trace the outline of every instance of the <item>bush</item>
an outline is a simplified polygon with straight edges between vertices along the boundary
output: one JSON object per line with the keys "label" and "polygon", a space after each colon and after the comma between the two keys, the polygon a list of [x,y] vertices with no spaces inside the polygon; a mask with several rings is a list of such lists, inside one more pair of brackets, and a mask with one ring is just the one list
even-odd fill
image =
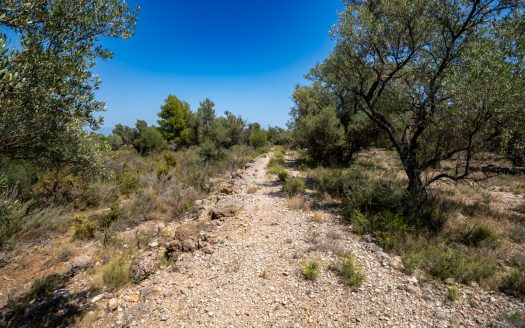
{"label": "bush", "polygon": [[102,279],[104,283],[108,286],[113,289],[117,289],[127,283],[129,279],[129,265],[123,257],[119,257],[114,259],[113,259],[104,266],[102,273]]}
{"label": "bush", "polygon": [[305,279],[313,281],[314,280],[318,277],[320,270],[320,266],[319,262],[315,261],[306,262],[306,261],[301,263],[301,271]]}
{"label": "bush", "polygon": [[199,149],[199,154],[206,160],[214,160],[220,157],[220,152],[216,145],[211,141],[210,140],[206,140],[200,144]]}
{"label": "bush", "polygon": [[353,288],[357,288],[361,286],[365,279],[361,269],[357,267],[357,266],[353,257],[352,254],[346,253],[339,256],[339,266],[337,271],[347,285]]}
{"label": "bush", "polygon": [[305,190],[305,184],[303,180],[297,177],[290,177],[284,182],[283,187],[283,191],[287,193],[288,197],[292,197],[304,192]]}
{"label": "bush", "polygon": [[392,250],[403,244],[406,233],[410,231],[410,228],[400,214],[394,213],[387,210],[380,213],[367,217],[357,209],[353,209],[351,216],[351,221],[355,232],[361,234],[369,234],[376,238],[378,244],[387,250]]}
{"label": "bush", "polygon": [[80,217],[76,217],[74,221],[75,223],[75,227],[74,238],[77,239],[85,239],[87,240],[95,238],[95,234],[99,229],[100,228],[98,222],[90,220],[86,218]]}
{"label": "bush", "polygon": [[510,273],[505,276],[500,283],[499,290],[509,295],[525,299],[525,273],[523,270],[515,269]]}
{"label": "bush", "polygon": [[250,145],[255,148],[260,148],[266,145],[268,138],[268,136],[266,132],[262,130],[258,129],[253,129],[249,136],[249,145]]}
{"label": "bush", "polygon": [[141,186],[140,183],[140,177],[137,171],[124,171],[120,179],[120,185],[119,183],[120,191],[123,195],[129,195],[139,190]]}
{"label": "bush", "polygon": [[168,146],[162,134],[157,128],[153,127],[146,127],[140,130],[139,136],[134,140],[134,144],[137,150],[142,154],[146,154],[150,153],[154,151],[159,151],[164,149]]}
{"label": "bush", "polygon": [[121,211],[120,206],[118,200],[114,200],[112,204],[109,213],[106,214],[99,217],[98,222],[98,226],[103,229],[105,229],[109,228],[111,224],[119,218],[121,214]]}
{"label": "bush", "polygon": [[463,238],[462,242],[467,245],[472,246],[478,247],[483,245],[487,246],[491,246],[495,244],[499,241],[499,236],[497,232],[492,228],[488,226],[482,225],[478,225],[466,233]]}
{"label": "bush", "polygon": [[433,277],[443,280],[453,277],[456,281],[467,284],[473,281],[480,283],[492,278],[499,269],[499,265],[495,258],[483,254],[467,253],[463,251],[450,248],[443,244],[440,244],[433,248],[429,248],[422,263],[427,272]]}

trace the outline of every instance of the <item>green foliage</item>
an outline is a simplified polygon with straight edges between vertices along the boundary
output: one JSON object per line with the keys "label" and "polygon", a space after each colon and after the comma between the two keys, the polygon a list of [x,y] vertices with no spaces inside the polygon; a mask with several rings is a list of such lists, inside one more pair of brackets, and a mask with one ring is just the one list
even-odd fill
{"label": "green foliage", "polygon": [[286,181],[288,178],[288,173],[283,167],[283,170],[279,171],[277,175],[279,180],[282,182],[286,182]]}
{"label": "green foliage", "polygon": [[338,158],[342,152],[341,149],[344,144],[344,129],[336,115],[334,107],[327,107],[320,110],[318,114],[299,117],[294,124],[293,136],[299,146],[307,148],[308,154],[317,162],[327,164],[332,164],[340,162],[340,158]]}
{"label": "green foliage", "polygon": [[74,239],[85,239],[87,240],[94,239],[96,232],[100,229],[98,222],[90,220],[86,218],[82,217],[76,217],[74,221],[75,222]]}
{"label": "green foliage", "polygon": [[317,261],[311,261],[307,262],[305,261],[301,263],[301,271],[305,279],[312,281],[316,279],[319,275],[320,271],[320,263]]}
{"label": "green foliage", "polygon": [[300,178],[296,177],[288,177],[283,184],[283,191],[289,196],[287,197],[292,197],[305,192],[305,185],[304,181]]}
{"label": "green foliage", "polygon": [[517,269],[512,271],[505,276],[502,280],[499,287],[500,291],[510,295],[524,299],[525,297],[525,273],[522,267],[522,270]]}
{"label": "green foliage", "polygon": [[[291,112],[295,137],[299,144],[307,148],[312,158],[327,164],[351,149],[344,144],[375,129],[382,131],[384,138],[397,153],[409,181],[403,211],[408,220],[424,222],[433,218],[427,213],[414,217],[428,202],[427,186],[442,179],[457,181],[467,178],[474,158],[482,155],[485,161],[489,153],[513,151],[520,153],[523,148],[525,114],[523,105],[525,98],[524,62],[515,58],[523,58],[525,48],[518,42],[524,7],[522,1],[490,1],[457,3],[453,1],[367,1],[345,1],[345,8],[332,32],[338,44],[325,62],[313,68],[309,77],[313,82],[312,87],[298,88],[294,97],[297,106]],[[456,171],[438,164],[453,158],[456,163]],[[373,133],[364,138],[364,147],[375,139]]]}
{"label": "green foliage", "polygon": [[120,205],[118,199],[117,199],[112,202],[112,204],[109,213],[103,215],[98,218],[98,225],[102,230],[109,228],[111,224],[115,221],[121,216],[121,212]]}
{"label": "green foliage", "polygon": [[158,123],[160,127],[160,130],[165,139],[169,141],[173,141],[178,144],[182,145],[186,145],[190,143],[190,130],[189,125],[191,117],[191,113],[189,104],[180,100],[175,95],[169,95],[165,100],[165,104],[161,106],[161,110],[158,114],[159,118]]}
{"label": "green foliage", "polygon": [[259,148],[264,146],[267,144],[268,136],[266,132],[260,129],[252,129],[254,130],[250,131],[249,138],[249,145],[250,145],[255,148]]}
{"label": "green foliage", "polygon": [[0,29],[12,37],[0,33],[0,97],[2,110],[0,116],[0,157],[25,159],[46,168],[57,163],[66,163],[96,174],[90,167],[96,167],[100,162],[96,160],[97,146],[93,136],[86,128],[98,129],[102,120],[95,114],[104,110],[104,104],[96,99],[95,92],[101,83],[91,71],[97,60],[111,58],[111,52],[99,44],[100,39],[108,37],[126,38],[131,35],[135,24],[137,11],[132,11],[126,2],[115,0],[98,1],[96,6],[79,0],[59,0],[45,3],[41,1],[23,2],[15,0],[4,0],[0,9]]}
{"label": "green foliage", "polygon": [[167,147],[166,141],[161,133],[158,128],[154,127],[148,127],[144,121],[137,121],[137,128],[138,132],[137,136],[134,140],[134,144],[136,149],[142,154],[147,154],[156,151],[161,151]]}
{"label": "green foliage", "polygon": [[123,195],[129,195],[137,191],[141,188],[140,177],[137,171],[124,171],[121,176],[119,185],[120,191]]}
{"label": "green foliage", "polygon": [[388,250],[392,250],[402,243],[407,232],[411,230],[401,215],[396,213],[393,213],[387,210],[367,217],[358,210],[354,209],[352,214],[351,221],[356,232],[363,234],[371,234],[384,249]]}
{"label": "green foliage", "polygon": [[466,244],[466,245],[478,247],[483,245],[486,246],[491,246],[498,243],[500,238],[497,232],[492,228],[488,226],[482,225],[477,225],[466,233],[463,237],[462,242]]}
{"label": "green foliage", "polygon": [[344,253],[339,256],[339,266],[337,271],[342,278],[345,284],[355,289],[360,287],[364,281],[365,277],[360,268],[356,264],[353,255],[349,253]]}
{"label": "green foliage", "polygon": [[268,138],[268,142],[269,142],[274,145],[279,145],[283,146],[292,144],[292,137],[290,132],[279,127],[269,127],[267,131]]}
{"label": "green foliage", "polygon": [[109,143],[111,146],[112,150],[116,150],[120,148],[124,143],[122,138],[120,135],[116,134],[112,134],[109,138]]}
{"label": "green foliage", "polygon": [[83,192],[86,187],[87,182],[82,178],[67,171],[63,171],[56,169],[41,174],[37,182],[34,186],[34,195],[38,197],[41,200],[57,203],[62,203],[71,202],[83,195]]}
{"label": "green foliage", "polygon": [[215,112],[215,104],[210,99],[206,99],[201,102],[199,107],[196,113],[192,116],[191,123],[191,128],[192,130],[191,135],[192,143],[195,145],[200,145],[207,140],[213,137],[213,129],[217,118]]}
{"label": "green foliage", "polygon": [[401,200],[404,194],[399,182],[393,180],[375,179],[371,179],[362,174],[354,172],[346,174],[343,177],[351,179],[344,187],[345,195],[343,202],[346,212],[351,212],[352,209],[359,209],[366,214],[375,214],[387,210],[393,213],[400,213],[402,210]]}
{"label": "green foliage", "polygon": [[442,243],[436,245],[425,252],[425,257],[422,264],[423,268],[433,277],[440,279],[444,281],[448,278],[454,278],[456,281],[467,284],[473,281],[482,282],[493,277],[498,270],[499,266],[498,262],[493,258],[474,253],[468,253],[448,247]]}
{"label": "green foliage", "polygon": [[209,140],[204,140],[199,147],[199,154],[206,160],[211,160],[216,159],[219,157],[220,153],[215,144],[215,143]]}
{"label": "green foliage", "polygon": [[118,123],[112,131],[112,136],[116,136],[120,137],[121,143],[124,145],[132,145],[134,140],[137,137],[138,131],[135,129]]}

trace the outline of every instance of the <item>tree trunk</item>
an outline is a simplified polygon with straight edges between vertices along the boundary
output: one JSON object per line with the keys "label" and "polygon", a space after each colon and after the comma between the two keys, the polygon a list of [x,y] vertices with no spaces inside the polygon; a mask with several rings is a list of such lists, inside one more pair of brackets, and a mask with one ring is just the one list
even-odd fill
{"label": "tree trunk", "polygon": [[421,178],[421,173],[418,168],[418,164],[415,155],[415,151],[410,151],[404,156],[402,156],[402,162],[408,178],[408,186],[404,197],[403,198],[403,215],[407,221],[418,226],[426,225],[429,222],[421,222],[421,219],[427,214],[429,197]]}

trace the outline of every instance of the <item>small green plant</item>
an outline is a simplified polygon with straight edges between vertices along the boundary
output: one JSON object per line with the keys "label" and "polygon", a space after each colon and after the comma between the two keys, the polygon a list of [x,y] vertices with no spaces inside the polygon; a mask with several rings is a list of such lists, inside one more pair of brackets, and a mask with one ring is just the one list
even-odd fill
{"label": "small green plant", "polygon": [[267,270],[264,270],[260,272],[259,277],[263,279],[267,279],[268,278],[268,274]]}
{"label": "small green plant", "polygon": [[112,289],[116,289],[122,286],[128,282],[129,278],[129,266],[123,257],[119,257],[111,260],[107,263],[105,265],[102,272],[102,279],[104,283]]}
{"label": "small green plant", "polygon": [[305,261],[301,263],[301,271],[305,279],[312,281],[316,279],[318,276],[320,272],[320,263],[317,261],[311,261],[307,262]]}
{"label": "small green plant", "polygon": [[283,187],[283,191],[285,191],[288,196],[288,197],[292,197],[304,192],[305,190],[305,184],[303,180],[297,177],[290,177],[284,182]]}
{"label": "small green plant", "polygon": [[98,222],[90,220],[86,218],[82,217],[76,217],[74,221],[75,225],[75,229],[74,236],[75,239],[83,239],[87,240],[95,238],[95,235],[99,228]]}
{"label": "small green plant", "polygon": [[453,302],[457,301],[459,298],[459,290],[457,287],[453,286],[452,286],[448,288],[446,297],[448,301]]}
{"label": "small green plant", "polygon": [[337,271],[342,278],[345,284],[355,289],[360,287],[366,278],[362,272],[361,268],[359,268],[355,262],[353,255],[349,253],[344,253],[339,256],[339,266]]}

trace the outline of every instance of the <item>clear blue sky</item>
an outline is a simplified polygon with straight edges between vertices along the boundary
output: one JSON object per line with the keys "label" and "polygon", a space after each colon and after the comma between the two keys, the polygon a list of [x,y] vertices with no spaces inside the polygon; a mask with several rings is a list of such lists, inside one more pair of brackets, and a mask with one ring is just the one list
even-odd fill
{"label": "clear blue sky", "polygon": [[192,110],[196,110],[200,101],[207,97],[215,101],[218,114],[228,110],[251,122],[258,121],[264,126],[272,125],[285,126],[292,103],[290,97],[296,84],[304,82],[303,76],[315,63],[323,60],[334,46],[327,33],[337,19],[337,13],[343,6],[340,0],[203,0],[143,1],[133,0],[128,3],[141,6],[136,34],[128,40],[107,40],[103,43],[115,52],[113,60],[101,62],[96,66],[95,71],[103,81],[97,97],[107,102],[107,112],[103,113],[105,130],[119,123],[133,125],[137,119],[144,119],[150,123],[156,123],[156,114],[168,94],[173,94],[190,103]]}

